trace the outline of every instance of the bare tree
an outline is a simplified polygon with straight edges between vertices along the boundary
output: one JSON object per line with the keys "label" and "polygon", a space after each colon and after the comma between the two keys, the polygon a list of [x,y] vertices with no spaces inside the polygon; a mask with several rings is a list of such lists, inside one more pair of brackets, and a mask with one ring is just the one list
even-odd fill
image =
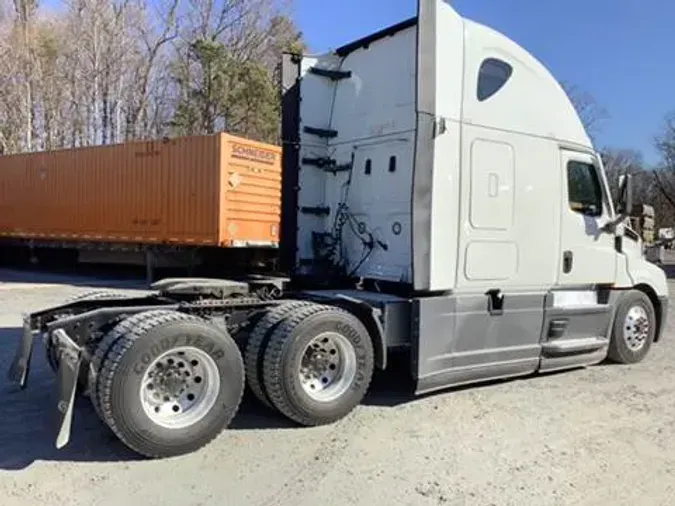
{"label": "bare tree", "polygon": [[134,61],[131,65],[132,72],[129,90],[125,98],[126,138],[143,138],[156,131],[162,122],[157,119],[162,116],[161,105],[164,101],[158,98],[168,91],[165,85],[166,76],[164,72],[170,61],[170,55],[165,51],[178,36],[179,21],[177,16],[181,0],[164,0],[159,2],[137,1],[137,20],[132,29],[133,37],[140,43]]}
{"label": "bare tree", "polygon": [[178,133],[205,133],[222,130],[271,141],[276,140],[279,120],[279,99],[275,84],[277,64],[282,51],[294,45],[302,47],[302,35],[283,10],[292,0],[60,0],[61,9],[41,12],[38,0],[0,0],[0,149],[7,153],[108,143],[167,135],[172,130]]}
{"label": "bare tree", "polygon": [[583,125],[586,130],[589,137],[594,141],[599,133],[602,122],[610,117],[608,111],[602,106],[597,101],[593,95],[576,85],[565,82],[561,84],[568,95],[578,114]]}
{"label": "bare tree", "polygon": [[641,152],[631,149],[625,149],[605,148],[601,153],[604,167],[607,178],[614,194],[618,187],[619,177],[623,174],[630,174],[636,177],[641,176],[644,166],[643,156]]}
{"label": "bare tree", "polygon": [[[661,159],[660,166],[653,170],[657,189],[662,198],[669,204],[671,216],[675,210],[675,111],[670,111],[665,117],[660,134],[655,137],[655,146],[660,155]],[[674,220],[669,220],[671,224]]]}
{"label": "bare tree", "polygon": [[16,22],[20,36],[17,51],[21,61],[21,69],[23,84],[25,88],[23,99],[23,130],[25,137],[25,146],[27,150],[31,150],[33,143],[34,105],[34,61],[33,32],[36,11],[39,5],[37,0],[14,0],[14,5],[16,13]]}
{"label": "bare tree", "polygon": [[281,51],[302,43],[302,35],[275,0],[210,0],[204,1],[190,0],[191,11],[181,28],[181,38],[177,48],[177,58],[173,66],[173,75],[177,88],[176,113],[172,121],[173,131],[183,134],[206,133],[222,130],[268,142],[278,142],[279,98],[276,88],[276,70]]}
{"label": "bare tree", "polygon": [[655,139],[655,145],[661,156],[662,160],[663,168],[675,172],[675,111],[672,111],[666,114],[662,127],[662,131]]}

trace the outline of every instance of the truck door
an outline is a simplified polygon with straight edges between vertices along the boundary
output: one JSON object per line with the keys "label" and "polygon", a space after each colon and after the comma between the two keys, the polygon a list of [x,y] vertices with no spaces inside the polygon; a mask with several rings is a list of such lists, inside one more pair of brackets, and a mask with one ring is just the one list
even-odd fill
{"label": "truck door", "polygon": [[581,287],[591,285],[614,283],[617,260],[617,254],[614,243],[615,238],[613,233],[602,229],[611,220],[614,214],[599,160],[590,154],[566,150],[561,151],[562,172],[561,241],[558,272],[558,285]]}

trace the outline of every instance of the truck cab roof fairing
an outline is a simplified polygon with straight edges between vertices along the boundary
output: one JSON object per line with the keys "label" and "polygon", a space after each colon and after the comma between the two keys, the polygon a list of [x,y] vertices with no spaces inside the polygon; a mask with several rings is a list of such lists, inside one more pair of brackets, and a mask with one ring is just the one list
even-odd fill
{"label": "truck cab roof fairing", "polygon": [[464,100],[463,121],[491,128],[506,130],[524,134],[549,138],[586,147],[592,149],[592,143],[569,97],[552,73],[531,53],[503,34],[489,27],[471,20],[465,19],[465,54],[466,76],[474,76],[474,82],[467,82],[467,92],[473,92],[481,64],[489,57],[506,62],[512,67],[513,71],[508,83],[495,94],[494,100],[488,99],[484,102],[479,102],[474,94],[473,100]]}
{"label": "truck cab roof fairing", "polygon": [[371,44],[383,38],[391,36],[403,30],[407,29],[416,25],[418,18],[415,16],[390,26],[386,27],[371,34],[337,48],[333,53],[338,56],[344,57],[357,50],[363,48],[365,48]]}
{"label": "truck cab roof fairing", "polygon": [[[495,58],[502,58],[514,68],[514,73],[518,80],[517,100],[518,110],[500,116],[499,121],[487,121],[484,126],[513,130],[524,133],[552,138],[590,148],[592,144],[574,107],[564,89],[544,64],[524,48],[504,34],[492,28],[468,18],[461,17],[464,23],[465,56],[474,55],[479,61],[464,60],[469,73],[477,77],[480,64],[484,59],[477,56],[481,53],[492,53]],[[383,38],[392,36],[403,30],[418,25],[419,17],[415,16],[385,28],[337,48],[333,53],[342,58],[357,50],[362,49]],[[475,123],[476,119],[466,112],[463,117]],[[504,102],[512,100],[512,97],[504,97]],[[440,3],[451,4],[444,0]],[[524,74],[528,80],[523,79]]]}

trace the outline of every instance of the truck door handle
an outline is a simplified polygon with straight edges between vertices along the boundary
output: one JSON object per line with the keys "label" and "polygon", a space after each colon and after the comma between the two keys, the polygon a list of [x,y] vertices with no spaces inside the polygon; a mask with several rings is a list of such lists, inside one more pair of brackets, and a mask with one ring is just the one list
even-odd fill
{"label": "truck door handle", "polygon": [[573,252],[568,250],[563,253],[563,272],[567,274],[568,273],[572,270],[573,264]]}

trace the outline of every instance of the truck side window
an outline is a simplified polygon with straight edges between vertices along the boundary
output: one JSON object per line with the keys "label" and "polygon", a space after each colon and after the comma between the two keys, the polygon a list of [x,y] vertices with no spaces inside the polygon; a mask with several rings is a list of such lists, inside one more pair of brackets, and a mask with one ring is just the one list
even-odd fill
{"label": "truck side window", "polygon": [[510,78],[513,72],[512,66],[501,60],[493,58],[488,58],[483,61],[479,70],[477,90],[477,99],[482,102],[486,100],[498,92],[506,83]]}
{"label": "truck side window", "polygon": [[602,213],[602,190],[596,169],[593,165],[586,163],[571,160],[568,164],[568,186],[569,202],[570,208],[574,211],[587,216],[600,216]]}

